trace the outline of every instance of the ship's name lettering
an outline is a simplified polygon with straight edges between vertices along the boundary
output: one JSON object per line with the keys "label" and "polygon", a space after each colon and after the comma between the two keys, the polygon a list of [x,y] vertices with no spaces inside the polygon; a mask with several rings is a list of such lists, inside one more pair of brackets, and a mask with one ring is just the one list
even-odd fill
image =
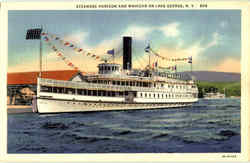
{"label": "ship's name lettering", "polygon": [[98,8],[118,8],[118,5],[110,4],[106,4],[102,5],[98,5]]}
{"label": "ship's name lettering", "polygon": [[77,3],[76,8],[97,8],[97,5],[88,5],[82,4],[78,4]]}

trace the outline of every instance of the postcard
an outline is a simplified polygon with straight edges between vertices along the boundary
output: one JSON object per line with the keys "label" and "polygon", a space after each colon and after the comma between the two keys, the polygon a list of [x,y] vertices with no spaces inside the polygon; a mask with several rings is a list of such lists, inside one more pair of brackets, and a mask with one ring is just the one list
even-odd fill
{"label": "postcard", "polygon": [[235,1],[225,2],[206,2],[184,1],[180,2],[158,1],[142,1],[138,2],[124,1],[119,2],[107,1],[87,1],[85,2],[15,2],[1,3],[1,68],[3,76],[1,86],[1,129],[1,159],[9,161],[26,161],[27,157],[33,161],[50,161],[52,157],[61,162],[94,161],[147,162],[178,161],[231,161],[235,162],[248,160],[249,145],[248,134],[249,123],[248,98],[249,86],[248,73],[248,38],[249,12],[248,3]]}

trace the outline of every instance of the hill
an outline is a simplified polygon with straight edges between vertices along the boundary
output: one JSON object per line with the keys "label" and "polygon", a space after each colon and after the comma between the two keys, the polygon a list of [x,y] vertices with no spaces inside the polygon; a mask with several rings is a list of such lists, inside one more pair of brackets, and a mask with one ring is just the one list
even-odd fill
{"label": "hill", "polygon": [[240,81],[234,82],[215,82],[199,81],[198,84],[199,93],[199,97],[201,97],[202,98],[205,93],[214,92],[219,92],[223,94],[225,93],[226,97],[237,96],[237,97],[241,96],[241,85]]}
{"label": "hill", "polygon": [[[223,72],[207,71],[194,71],[193,70],[192,75],[195,76],[196,80],[202,81],[215,82],[233,82],[240,81],[241,79],[241,74],[239,73],[233,73]],[[191,72],[189,71],[187,72],[183,72],[183,74],[189,74],[190,76]]]}

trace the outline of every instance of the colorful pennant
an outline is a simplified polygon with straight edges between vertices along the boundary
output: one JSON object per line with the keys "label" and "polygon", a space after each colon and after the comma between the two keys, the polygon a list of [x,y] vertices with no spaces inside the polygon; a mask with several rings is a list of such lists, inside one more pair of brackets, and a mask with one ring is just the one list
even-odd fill
{"label": "colorful pennant", "polygon": [[192,55],[191,57],[183,58],[175,58],[169,59],[171,58],[164,57],[153,51],[150,47],[150,45],[149,45],[145,48],[145,52],[153,52],[151,53],[163,60],[172,61],[173,62],[184,61],[188,61],[188,63],[192,63]]}
{"label": "colorful pennant", "polygon": [[45,36],[46,34],[43,35],[44,37],[44,39],[52,49],[53,50],[55,51],[57,56],[61,58],[65,63],[68,67],[69,66],[75,70],[79,70],[79,68],[75,66],[72,62],[63,55],[63,53],[58,50],[55,45],[52,45],[52,44],[47,36]]}
{"label": "colorful pennant", "polygon": [[[53,41],[54,40],[60,41],[58,42],[64,46],[72,48],[74,51],[83,55],[89,56],[93,58],[95,58],[95,60],[98,60],[102,58],[99,56],[98,55],[98,58],[96,54],[93,54],[84,50],[81,48],[79,48],[75,45],[74,44],[67,41],[65,41],[59,37],[53,34],[50,34],[50,37]],[[55,51],[58,49],[52,49]],[[48,35],[49,35],[49,34],[45,34]]]}

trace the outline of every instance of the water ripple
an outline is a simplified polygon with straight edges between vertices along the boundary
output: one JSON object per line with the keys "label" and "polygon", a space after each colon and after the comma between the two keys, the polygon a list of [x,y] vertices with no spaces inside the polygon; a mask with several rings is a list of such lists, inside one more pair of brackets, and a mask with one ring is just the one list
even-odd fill
{"label": "water ripple", "polygon": [[177,152],[181,153],[198,152],[240,152],[241,147],[240,142],[240,100],[230,99],[222,100],[202,100],[190,107],[186,108],[164,109],[125,111],[96,112],[86,113],[74,113],[52,114],[43,115],[23,113],[24,114],[8,114],[8,153],[117,153],[170,153]]}

